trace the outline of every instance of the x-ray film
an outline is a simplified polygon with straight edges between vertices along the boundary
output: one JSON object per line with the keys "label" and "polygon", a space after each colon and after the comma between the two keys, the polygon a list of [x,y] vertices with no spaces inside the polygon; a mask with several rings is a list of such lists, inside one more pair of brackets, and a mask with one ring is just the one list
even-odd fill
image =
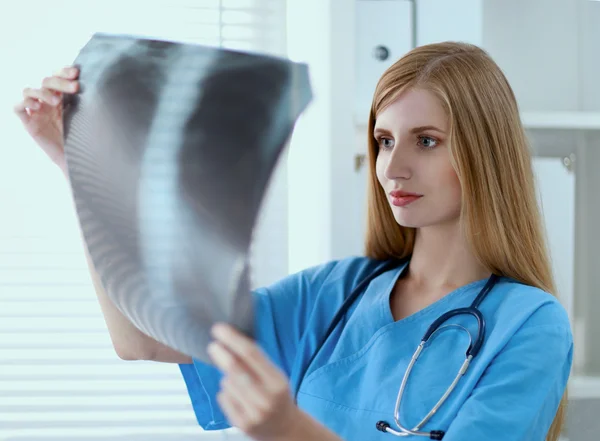
{"label": "x-ray film", "polygon": [[77,215],[89,254],[110,299],[141,331],[172,348],[207,362],[205,349],[210,340],[210,327],[217,321],[229,322],[248,335],[253,336],[254,315],[250,290],[249,251],[258,215],[272,174],[296,122],[312,99],[307,65],[276,57],[155,39],[95,33],[73,62],[80,68],[80,92],[65,98],[64,122],[67,165]]}

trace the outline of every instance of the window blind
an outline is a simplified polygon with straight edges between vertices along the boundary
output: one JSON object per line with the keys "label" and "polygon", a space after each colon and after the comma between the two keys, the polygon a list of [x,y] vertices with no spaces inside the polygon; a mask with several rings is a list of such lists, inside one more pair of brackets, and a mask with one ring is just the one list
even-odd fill
{"label": "window blind", "polygon": [[[122,361],[114,353],[87,269],[76,218],[66,181],[26,135],[12,109],[24,85],[38,87],[41,79],[74,59],[78,50],[95,31],[116,32],[283,56],[285,48],[285,0],[109,0],[78,2],[74,0],[35,3],[13,2],[0,30],[0,45],[11,68],[0,72],[0,121],[8,157],[0,162],[0,201],[2,208],[0,219],[0,439],[35,440],[62,439],[110,439],[114,436],[154,435],[158,439],[179,439],[188,433],[215,440],[217,435],[202,432],[196,422],[183,381],[175,364]],[[258,226],[252,252],[253,286],[267,284],[287,274],[287,195],[285,158],[282,158],[270,185]]]}

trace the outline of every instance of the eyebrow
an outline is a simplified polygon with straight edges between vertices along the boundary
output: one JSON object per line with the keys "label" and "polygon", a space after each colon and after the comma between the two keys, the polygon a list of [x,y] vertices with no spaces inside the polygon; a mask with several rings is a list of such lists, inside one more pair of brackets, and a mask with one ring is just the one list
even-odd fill
{"label": "eyebrow", "polygon": [[[416,133],[420,133],[425,131],[430,130],[436,131],[440,133],[445,134],[446,133],[442,130],[436,127],[431,125],[426,125],[428,126],[423,126],[415,127],[410,130],[410,132],[414,134]],[[377,136],[378,134],[391,135],[391,131],[381,128],[376,128],[374,131],[374,136]]]}

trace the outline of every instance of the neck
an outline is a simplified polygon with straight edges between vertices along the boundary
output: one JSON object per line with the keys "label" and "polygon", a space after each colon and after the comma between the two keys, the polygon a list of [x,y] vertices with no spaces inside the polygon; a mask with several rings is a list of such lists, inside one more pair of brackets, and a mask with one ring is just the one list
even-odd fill
{"label": "neck", "polygon": [[407,276],[416,285],[432,289],[455,289],[466,284],[489,277],[491,272],[480,264],[470,250],[466,240],[460,230],[460,225],[458,223],[451,225],[426,227],[417,230],[414,247]]}

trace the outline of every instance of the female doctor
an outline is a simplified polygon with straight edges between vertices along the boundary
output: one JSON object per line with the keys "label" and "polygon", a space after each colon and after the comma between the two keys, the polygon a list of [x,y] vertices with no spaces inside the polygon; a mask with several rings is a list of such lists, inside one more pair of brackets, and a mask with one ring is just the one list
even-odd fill
{"label": "female doctor", "polygon": [[[482,49],[469,45],[449,42],[418,47],[391,66],[378,82],[369,119],[369,201],[365,256],[350,257],[309,268],[253,293],[256,310],[256,341],[252,341],[225,324],[215,326],[209,352],[216,366],[207,365],[166,347],[138,331],[109,301],[90,262],[90,269],[114,346],[121,359],[179,363],[199,424],[209,431],[236,426],[255,440],[342,440],[440,439],[447,441],[557,441],[563,421],[565,392],[572,361],[573,341],[567,314],[556,298],[534,185],[531,158],[514,95],[501,70]],[[43,80],[40,89],[24,89],[24,99],[14,108],[26,129],[57,166],[66,173],[62,139],[61,95],[78,92],[77,69],[68,67]]]}

